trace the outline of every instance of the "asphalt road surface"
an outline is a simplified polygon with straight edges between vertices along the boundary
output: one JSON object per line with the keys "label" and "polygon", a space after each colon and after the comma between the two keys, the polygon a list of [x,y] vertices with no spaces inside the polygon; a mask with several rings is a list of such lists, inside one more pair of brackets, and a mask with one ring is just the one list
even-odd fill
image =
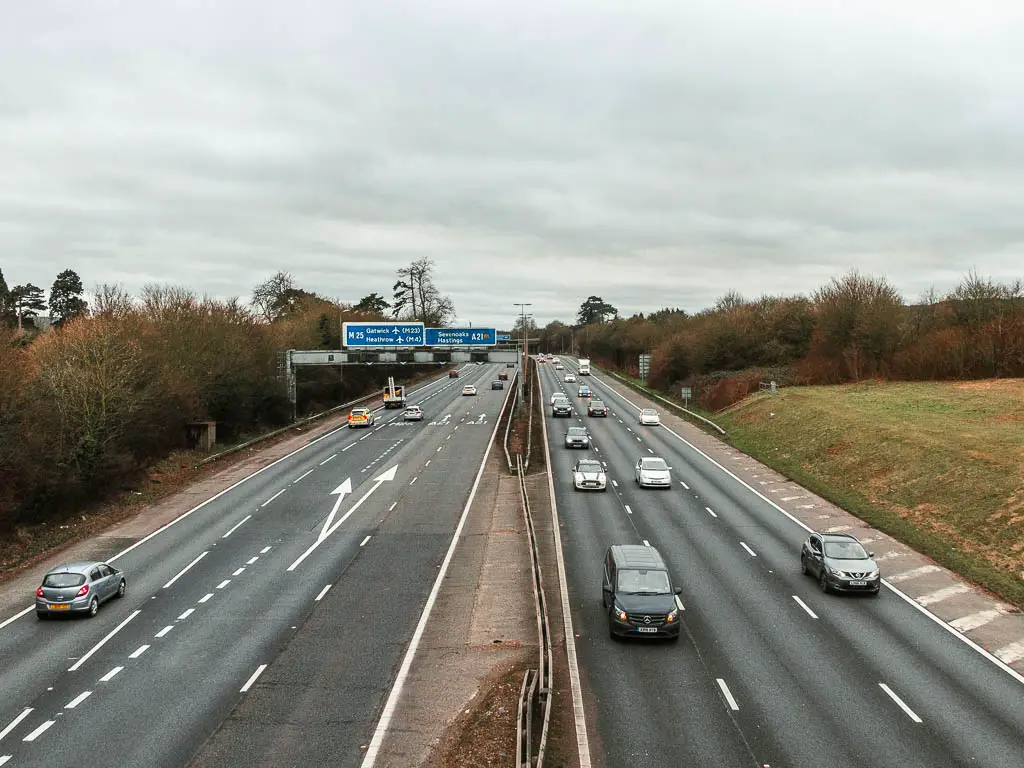
{"label": "asphalt road surface", "polygon": [[[565,372],[548,363],[540,365],[546,404],[553,391],[564,390],[577,409],[572,419],[552,418],[549,405],[545,413],[581,674],[591,751],[597,765],[661,768],[668,766],[841,766],[851,768],[966,766],[1018,768],[1024,764],[1024,685],[884,588],[879,597],[822,595],[813,579],[800,575],[798,552],[807,532],[662,427],[640,427],[637,410],[596,376],[582,379],[611,408],[608,418],[588,417],[576,385],[561,380],[575,366],[567,359]],[[604,551],[611,543],[649,544],[660,549],[683,592],[683,635],[677,644],[610,640],[600,591]],[[573,491],[570,469],[586,453],[605,462],[610,483],[607,492]],[[672,490],[640,489],[634,482],[634,466],[639,457],[662,456],[674,470]],[[590,430],[593,447],[586,451],[563,448],[565,428],[583,423]]]}
{"label": "asphalt road surface", "polygon": [[[38,621],[32,613],[0,627],[0,765],[45,767],[87,765],[144,766],[359,765],[461,514],[507,391],[489,388],[501,365],[465,366],[459,379],[443,378],[410,393],[409,403],[423,405],[425,421],[403,423],[401,410],[379,410],[374,428],[336,430],[232,487],[114,560],[128,577],[128,596],[104,604],[96,618]],[[466,383],[478,386],[476,398],[460,394]]]}

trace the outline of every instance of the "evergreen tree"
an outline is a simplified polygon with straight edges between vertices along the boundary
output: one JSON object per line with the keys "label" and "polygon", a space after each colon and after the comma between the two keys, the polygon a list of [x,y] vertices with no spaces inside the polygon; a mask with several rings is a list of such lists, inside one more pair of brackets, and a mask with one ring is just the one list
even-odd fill
{"label": "evergreen tree", "polygon": [[54,325],[61,325],[74,318],[84,315],[87,309],[87,302],[81,297],[84,291],[81,279],[74,270],[66,269],[58,275],[51,288],[49,304]]}

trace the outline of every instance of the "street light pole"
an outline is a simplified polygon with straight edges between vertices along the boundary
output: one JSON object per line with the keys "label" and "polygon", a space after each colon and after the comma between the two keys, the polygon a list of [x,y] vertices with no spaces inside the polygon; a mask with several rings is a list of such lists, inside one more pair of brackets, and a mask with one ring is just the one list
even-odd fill
{"label": "street light pole", "polygon": [[520,307],[521,311],[521,328],[523,344],[523,353],[521,361],[518,390],[518,403],[521,408],[524,396],[524,379],[527,374],[528,350],[528,335],[526,327],[526,316],[525,308],[533,303],[514,303],[514,305]]}

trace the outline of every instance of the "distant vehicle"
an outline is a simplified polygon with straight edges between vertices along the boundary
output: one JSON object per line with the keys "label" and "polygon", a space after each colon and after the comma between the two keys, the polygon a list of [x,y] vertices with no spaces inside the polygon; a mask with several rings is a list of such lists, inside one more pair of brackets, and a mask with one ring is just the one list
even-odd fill
{"label": "distant vehicle", "polygon": [[448,374],[449,379],[450,378],[459,378],[459,374],[458,370],[450,370]]}
{"label": "distant vehicle", "polygon": [[465,385],[462,390],[462,396],[475,396],[477,393],[477,388],[473,385]]}
{"label": "distant vehicle", "polygon": [[569,427],[565,435],[565,448],[588,448],[590,443],[590,439],[586,429],[582,427]]}
{"label": "distant vehicle", "polygon": [[496,379],[491,382],[491,390],[503,390],[504,385],[502,380]]}
{"label": "distant vehicle", "polygon": [[674,585],[664,560],[656,548],[644,545],[613,545],[606,551],[602,586],[604,607],[608,610],[609,632],[612,638],[624,636],[666,638],[674,642],[680,637],[679,604],[676,597],[683,591]]}
{"label": "distant vehicle", "polygon": [[558,370],[564,370],[564,365],[560,363],[558,363],[555,365],[555,369]]}
{"label": "distant vehicle", "polygon": [[849,534],[816,532],[811,534],[802,546],[800,556],[801,572],[806,575],[816,576],[823,592],[868,592],[878,596],[880,589],[880,571],[873,552],[867,552],[857,538]]}
{"label": "distant vehicle", "polygon": [[579,361],[579,368],[578,373],[582,376],[587,376],[591,375],[590,364],[590,360],[586,358],[581,358]]}
{"label": "distant vehicle", "polygon": [[507,368],[515,368],[516,366],[516,364],[511,362],[507,362],[505,366]]}
{"label": "distant vehicle", "polygon": [[589,387],[585,385],[581,385],[578,389],[578,397],[583,398],[589,398],[593,395]]}
{"label": "distant vehicle", "polygon": [[508,381],[509,379],[509,374],[503,371],[498,374],[498,379],[504,381]]}
{"label": "distant vehicle", "polygon": [[375,414],[370,408],[354,408],[350,413],[348,417],[348,425],[350,428],[361,427],[367,427],[372,426],[375,422]]}
{"label": "distant vehicle", "polygon": [[566,373],[564,377],[564,383],[573,383],[577,381],[576,376],[571,373]]}
{"label": "distant vehicle", "polygon": [[554,400],[552,404],[552,417],[572,417],[572,407],[568,398],[560,398]]}
{"label": "distant vehicle", "polygon": [[658,412],[654,409],[645,408],[641,410],[639,421],[641,425],[660,425],[660,418]]}
{"label": "distant vehicle", "polygon": [[608,417],[608,408],[601,400],[595,399],[591,399],[587,407],[588,416],[599,416]]}
{"label": "distant vehicle", "polygon": [[581,459],[572,469],[574,488],[580,490],[590,489],[602,491],[607,491],[607,479],[605,469],[599,461],[592,459]]}
{"label": "distant vehicle", "polygon": [[393,377],[389,377],[383,395],[384,407],[388,409],[401,408],[406,405],[406,398],[404,386],[396,385]]}
{"label": "distant vehicle", "polygon": [[423,412],[420,406],[413,405],[406,408],[403,416],[403,420],[408,421],[421,421],[423,418]]}
{"label": "distant vehicle", "polygon": [[126,579],[123,571],[104,562],[75,562],[60,565],[47,572],[35,594],[35,608],[38,619],[47,619],[50,615],[83,613],[90,617],[95,616],[101,603],[113,598],[122,598],[126,591]]}
{"label": "distant vehicle", "polygon": [[556,399],[564,399],[568,400],[568,396],[565,392],[557,391],[551,396],[550,403],[553,404]]}
{"label": "distant vehicle", "polygon": [[635,468],[635,482],[641,487],[652,487],[671,488],[671,481],[670,468],[664,459],[656,457],[643,457],[637,461]]}

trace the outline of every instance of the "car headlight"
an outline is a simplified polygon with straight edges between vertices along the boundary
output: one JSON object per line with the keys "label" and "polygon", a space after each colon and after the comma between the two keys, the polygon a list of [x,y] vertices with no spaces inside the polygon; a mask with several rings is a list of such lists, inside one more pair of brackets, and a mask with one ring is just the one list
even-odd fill
{"label": "car headlight", "polygon": [[841,571],[830,566],[826,566],[826,570],[829,574],[837,577],[841,576]]}
{"label": "car headlight", "polygon": [[615,615],[617,619],[624,622],[627,620],[627,616],[626,612],[616,605],[614,605],[613,608]]}
{"label": "car headlight", "polygon": [[678,617],[678,608],[671,610],[667,615],[666,621],[669,623],[675,622]]}

